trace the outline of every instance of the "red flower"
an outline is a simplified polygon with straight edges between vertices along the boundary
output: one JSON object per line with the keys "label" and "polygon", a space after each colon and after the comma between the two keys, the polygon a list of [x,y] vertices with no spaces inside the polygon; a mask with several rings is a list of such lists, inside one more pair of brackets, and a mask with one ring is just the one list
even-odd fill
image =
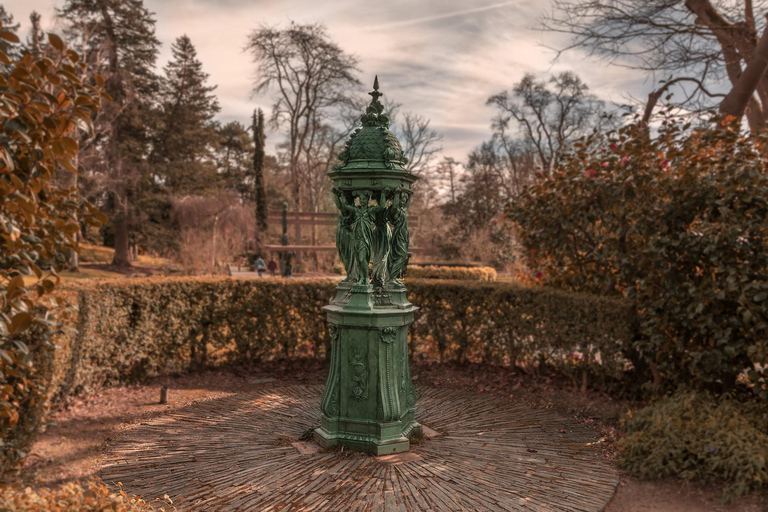
{"label": "red flower", "polygon": [[542,272],[538,271],[537,273],[536,271],[535,278],[539,279],[543,277],[543,276]]}
{"label": "red flower", "polygon": [[663,161],[662,163],[662,167],[663,169],[667,169],[669,165],[669,162],[667,161]]}
{"label": "red flower", "polygon": [[621,163],[623,167],[624,166],[625,166],[628,159],[628,155],[625,155],[622,159]]}
{"label": "red flower", "polygon": [[616,150],[618,147],[616,143],[611,143],[610,147],[612,148],[610,149]]}
{"label": "red flower", "polygon": [[594,170],[587,170],[586,173],[587,176],[591,178],[596,176],[597,174],[598,173]]}

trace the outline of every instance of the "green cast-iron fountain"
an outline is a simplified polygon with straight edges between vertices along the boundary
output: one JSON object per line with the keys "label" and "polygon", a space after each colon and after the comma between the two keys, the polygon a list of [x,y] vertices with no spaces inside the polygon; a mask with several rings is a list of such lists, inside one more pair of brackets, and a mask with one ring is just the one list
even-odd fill
{"label": "green cast-iron fountain", "polygon": [[389,121],[381,102],[376,78],[371,102],[361,118],[362,126],[353,133],[338,157],[342,164],[335,165],[329,175],[333,183],[334,201],[340,212],[336,240],[338,253],[348,275],[337,287],[335,298],[325,307],[332,340],[331,364],[326,387],[321,400],[321,426],[315,430],[314,439],[324,447],[341,445],[348,449],[370,452],[379,455],[407,451],[410,447],[409,437],[422,428],[414,419],[416,396],[408,365],[408,329],[417,308],[407,301],[405,287],[400,279],[408,257],[409,239],[407,213],[416,176],[406,169],[407,160],[395,135],[388,129]]}

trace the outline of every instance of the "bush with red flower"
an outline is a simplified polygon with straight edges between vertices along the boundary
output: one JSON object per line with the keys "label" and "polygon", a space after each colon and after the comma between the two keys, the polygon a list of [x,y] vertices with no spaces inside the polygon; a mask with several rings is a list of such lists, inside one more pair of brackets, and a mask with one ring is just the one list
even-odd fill
{"label": "bush with red flower", "polygon": [[606,140],[598,135],[579,141],[553,174],[530,187],[509,209],[508,216],[516,223],[533,271],[542,273],[546,284],[564,289],[627,297],[636,307],[642,334],[625,352],[648,384],[673,386],[684,383],[720,392],[734,388],[738,381],[748,381],[750,391],[768,401],[764,369],[768,359],[768,164],[766,160],[767,136],[742,133],[729,126],[695,131],[672,120],[666,120],[655,137],[643,128],[632,124],[608,135],[608,148],[597,143]]}

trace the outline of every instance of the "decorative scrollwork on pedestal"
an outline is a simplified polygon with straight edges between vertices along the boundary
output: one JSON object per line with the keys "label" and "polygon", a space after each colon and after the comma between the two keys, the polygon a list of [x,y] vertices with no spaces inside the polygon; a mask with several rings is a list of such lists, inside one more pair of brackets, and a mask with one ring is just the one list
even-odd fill
{"label": "decorative scrollwork on pedestal", "polygon": [[360,351],[355,349],[352,353],[349,360],[349,364],[351,375],[351,379],[355,385],[350,394],[350,398],[359,401],[367,400],[367,377],[368,373],[367,368],[363,360],[363,356]]}
{"label": "decorative scrollwork on pedestal", "polygon": [[330,324],[329,326],[330,336],[333,343],[337,342],[339,338],[339,330],[338,326],[334,324]]}
{"label": "decorative scrollwork on pedestal", "polygon": [[385,307],[393,305],[391,298],[388,292],[382,288],[378,288],[374,290],[373,296],[374,300],[374,305],[380,307]]}
{"label": "decorative scrollwork on pedestal", "polygon": [[338,396],[338,392],[337,388],[338,384],[340,349],[338,343],[340,336],[340,330],[338,326],[331,323],[329,326],[329,331],[332,343],[331,350],[331,363],[329,377],[321,399],[321,409],[326,415],[333,416],[337,415],[339,411]]}
{"label": "decorative scrollwork on pedestal", "polygon": [[393,343],[396,339],[398,328],[390,326],[388,327],[384,327],[380,329],[380,337],[381,341],[388,344]]}

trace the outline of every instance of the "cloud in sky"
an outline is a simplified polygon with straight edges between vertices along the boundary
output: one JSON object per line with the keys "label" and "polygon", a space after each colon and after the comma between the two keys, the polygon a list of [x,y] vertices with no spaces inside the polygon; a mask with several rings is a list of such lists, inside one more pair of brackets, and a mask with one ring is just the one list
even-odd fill
{"label": "cloud in sky", "polygon": [[[469,4],[464,0],[391,0],[387,2],[362,2],[358,0],[145,0],[145,5],[156,14],[158,38],[164,43],[158,64],[162,67],[170,57],[170,46],[176,37],[186,34],[191,38],[212,84],[216,84],[222,110],[218,117],[224,122],[235,120],[247,124],[255,106],[268,112],[272,100],[267,96],[251,97],[255,69],[249,55],[243,51],[249,33],[260,25],[285,26],[291,21],[302,23],[321,22],[338,45],[359,57],[364,92],[369,90],[375,74],[379,75],[382,91],[391,99],[401,103],[403,111],[412,111],[432,119],[432,126],[444,135],[444,153],[463,161],[469,151],[490,136],[490,123],[495,111],[484,104],[488,96],[510,88],[528,71],[542,76],[567,70],[575,71],[588,83],[593,92],[606,101],[624,102],[627,94],[643,98],[651,86],[640,73],[609,66],[575,51],[566,54],[553,64],[554,53],[546,48],[563,46],[562,37],[533,30],[539,17],[549,6],[549,0],[479,0]],[[44,28],[55,31],[54,8],[63,5],[63,0],[10,0],[2,3],[22,25],[23,34],[28,30],[28,15],[34,9],[43,15]],[[283,138],[279,133],[268,134],[268,142],[274,145]]]}

